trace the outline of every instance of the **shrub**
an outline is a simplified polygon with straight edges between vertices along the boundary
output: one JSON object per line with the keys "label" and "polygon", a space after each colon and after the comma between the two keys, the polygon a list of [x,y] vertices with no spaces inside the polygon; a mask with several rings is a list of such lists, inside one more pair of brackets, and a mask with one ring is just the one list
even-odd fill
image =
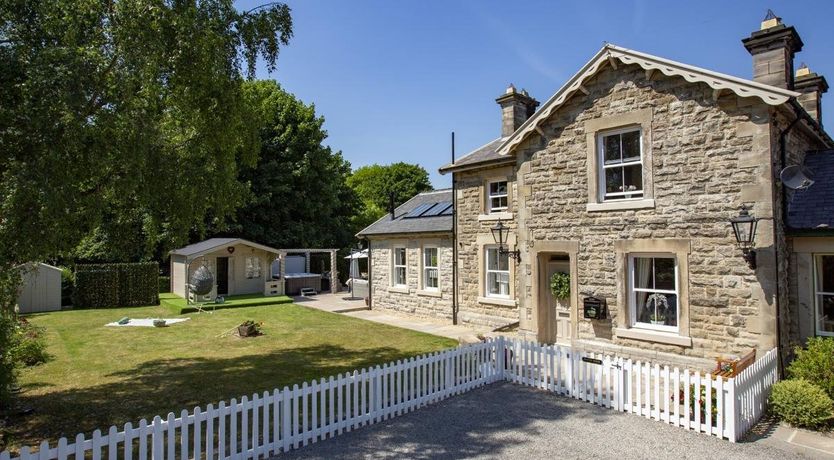
{"label": "shrub", "polygon": [[769,401],[773,412],[786,422],[796,427],[815,428],[822,427],[834,418],[834,402],[821,388],[803,379],[781,381],[773,385]]}
{"label": "shrub", "polygon": [[72,297],[75,285],[75,278],[74,274],[70,268],[65,267],[61,267],[61,305],[64,306],[72,304]]}
{"label": "shrub", "polygon": [[797,347],[795,360],[790,364],[787,370],[789,377],[796,379],[804,379],[816,385],[824,390],[830,398],[834,399],[834,338],[816,337],[808,340],[805,348]]}
{"label": "shrub", "polygon": [[76,286],[74,300],[75,306],[82,308],[98,308],[153,305],[158,303],[159,285],[158,266],[156,262],[136,263],[90,264],[76,266]]}
{"label": "shrub", "polygon": [[34,366],[46,362],[48,358],[45,341],[43,337],[44,328],[36,326],[28,322],[26,319],[20,318],[16,324],[10,352],[15,362],[28,366]]}
{"label": "shrub", "polygon": [[158,292],[161,293],[167,293],[171,291],[170,288],[170,277],[168,276],[159,276],[158,279]]}

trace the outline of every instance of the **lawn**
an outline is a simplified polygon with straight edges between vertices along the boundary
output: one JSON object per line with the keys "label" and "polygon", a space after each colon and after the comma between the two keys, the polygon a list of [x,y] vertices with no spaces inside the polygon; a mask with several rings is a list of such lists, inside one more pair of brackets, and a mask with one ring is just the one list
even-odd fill
{"label": "lawn", "polygon": [[[287,296],[264,296],[260,294],[246,294],[244,295],[226,296],[225,301],[221,304],[216,304],[211,302],[203,304],[204,310],[210,311],[220,309],[272,305],[287,303],[292,303],[292,299]],[[169,307],[170,311],[177,315],[182,314],[196,312],[197,310],[196,305],[189,305],[185,299],[173,293],[161,293],[159,296],[161,305]]]}
{"label": "lawn", "polygon": [[[453,340],[289,304],[278,305],[217,310],[214,314],[188,314],[191,320],[164,328],[104,327],[105,323],[124,317],[173,317],[166,306],[95,310],[64,311],[30,316],[30,321],[45,327],[51,359],[48,363],[24,370],[21,375],[21,405],[34,408],[32,415],[11,420],[12,445],[33,445],[45,438],[53,441],[62,436],[73,437],[79,432],[89,433],[98,427],[105,431],[109,427],[182,410],[331,375],[454,346]],[[244,339],[221,334],[247,319],[263,323],[264,336]]]}

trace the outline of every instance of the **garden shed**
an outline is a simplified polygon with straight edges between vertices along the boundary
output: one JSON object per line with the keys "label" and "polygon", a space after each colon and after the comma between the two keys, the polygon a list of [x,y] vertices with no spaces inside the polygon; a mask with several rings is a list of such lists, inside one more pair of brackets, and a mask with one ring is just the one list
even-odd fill
{"label": "garden shed", "polygon": [[57,267],[43,263],[30,263],[23,266],[22,280],[17,301],[19,312],[23,314],[61,310],[61,269]]}
{"label": "garden shed", "polygon": [[[330,253],[332,262],[330,267],[335,267],[336,249],[278,249],[243,239],[230,237],[231,238],[212,238],[171,251],[170,257],[171,292],[185,298],[190,296],[187,288],[191,273],[202,266],[208,267],[214,278],[213,290],[206,297],[211,300],[219,296],[229,296],[251,294],[261,294],[265,296],[293,294],[298,290],[295,286],[300,282],[307,282],[314,277],[317,292],[321,287],[322,274],[310,274],[310,253]],[[330,275],[336,277],[336,270],[332,269]]]}

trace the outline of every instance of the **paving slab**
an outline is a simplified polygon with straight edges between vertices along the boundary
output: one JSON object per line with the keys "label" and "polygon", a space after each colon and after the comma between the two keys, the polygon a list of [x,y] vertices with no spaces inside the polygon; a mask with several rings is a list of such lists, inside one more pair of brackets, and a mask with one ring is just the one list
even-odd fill
{"label": "paving slab", "polygon": [[747,436],[746,441],[772,446],[785,450],[801,454],[809,458],[824,460],[834,460],[834,434],[816,432],[792,427],[785,423],[780,422],[772,417],[766,417],[755,426]]}

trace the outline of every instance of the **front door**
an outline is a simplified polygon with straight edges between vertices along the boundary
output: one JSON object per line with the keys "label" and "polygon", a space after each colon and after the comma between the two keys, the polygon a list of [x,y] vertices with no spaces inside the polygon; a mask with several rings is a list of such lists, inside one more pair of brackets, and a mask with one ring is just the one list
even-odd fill
{"label": "front door", "polygon": [[228,295],[229,279],[229,257],[217,257],[216,261],[217,273],[217,295]]}
{"label": "front door", "polygon": [[545,279],[543,280],[544,288],[543,296],[545,300],[547,313],[546,317],[548,334],[551,342],[566,342],[570,340],[571,336],[571,302],[570,297],[566,298],[556,298],[552,293],[550,289],[550,281],[553,275],[558,272],[568,274],[570,274],[570,265],[568,260],[546,261]]}

